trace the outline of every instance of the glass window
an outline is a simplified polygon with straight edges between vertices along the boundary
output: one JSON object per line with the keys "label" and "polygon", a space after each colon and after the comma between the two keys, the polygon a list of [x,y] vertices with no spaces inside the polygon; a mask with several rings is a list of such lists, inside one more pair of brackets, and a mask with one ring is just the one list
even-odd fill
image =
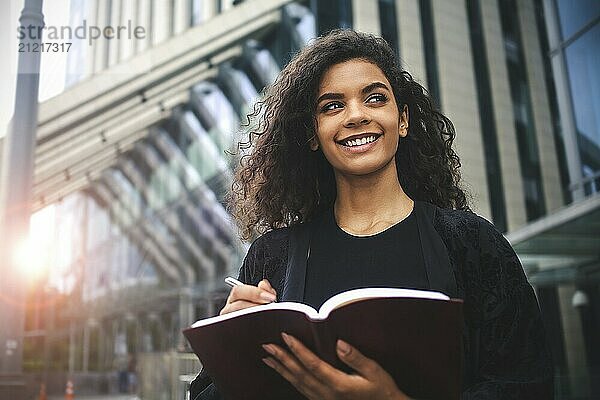
{"label": "glass window", "polygon": [[203,22],[203,13],[202,0],[192,0],[190,5],[191,7],[191,25],[193,26],[198,25]]}
{"label": "glass window", "polygon": [[236,109],[238,115],[242,118],[248,114],[252,106],[258,97],[258,94],[256,89],[247,75],[241,71],[228,65],[223,65],[220,70],[220,82],[226,91]]}
{"label": "glass window", "polygon": [[600,31],[600,24],[598,24],[566,48],[566,55],[568,73],[572,94],[573,105],[578,133],[585,136],[593,142],[596,146],[600,146]]}
{"label": "glass window", "polygon": [[296,3],[292,3],[284,6],[284,23],[287,27],[294,42],[294,48],[298,49],[307,44],[309,40],[315,37],[316,28],[315,23],[315,18],[311,11],[308,8]]}
{"label": "glass window", "polygon": [[[90,53],[92,48],[82,39],[80,39],[74,36],[69,40],[73,43],[67,56],[65,84],[65,88],[71,86],[81,80],[85,74],[86,59],[92,56]],[[91,1],[86,3],[84,0],[71,0],[70,9],[70,21],[69,23],[71,27],[80,26],[86,18],[86,14],[91,12],[92,5]]]}
{"label": "glass window", "polygon": [[190,146],[186,150],[186,154],[189,161],[198,172],[200,176],[204,181],[208,181],[215,176],[227,170],[227,164],[221,156],[219,150],[214,142],[210,138],[193,113],[188,111],[183,114],[181,123],[182,129],[189,135],[195,138]]}
{"label": "glass window", "polygon": [[557,0],[557,4],[562,33],[563,37],[565,40],[596,18],[600,16],[600,1],[596,0]]}
{"label": "glass window", "polygon": [[234,135],[237,131],[239,126],[239,119],[232,105],[217,85],[209,82],[202,82],[194,87],[192,93],[192,101],[204,126],[208,127],[208,133],[211,138],[217,145],[220,151],[231,150],[233,143]]}
{"label": "glass window", "polygon": [[88,201],[87,248],[86,246],[87,251],[94,249],[107,239],[110,231],[110,221],[108,213],[105,209],[101,207],[90,197]]}
{"label": "glass window", "polygon": [[123,174],[120,170],[115,169],[111,169],[112,176],[114,177],[116,181],[120,184],[122,189],[127,193],[128,199],[128,210],[131,215],[134,219],[140,218],[142,213],[142,199],[140,193],[136,190],[132,184]]}
{"label": "glass window", "polygon": [[[252,59],[251,64],[254,70],[261,76],[262,80],[262,85],[265,86],[274,82],[276,78],[280,72],[278,65],[271,53],[265,49],[257,51],[255,55]],[[262,90],[262,87],[257,89]]]}

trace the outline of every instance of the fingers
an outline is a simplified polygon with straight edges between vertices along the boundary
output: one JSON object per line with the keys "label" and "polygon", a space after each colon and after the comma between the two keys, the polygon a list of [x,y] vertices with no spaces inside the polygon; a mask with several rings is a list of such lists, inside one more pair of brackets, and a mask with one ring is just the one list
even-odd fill
{"label": "fingers", "polygon": [[232,303],[228,304],[220,311],[219,315],[221,315],[240,310],[251,307],[257,306],[258,304],[246,301],[240,300]]}
{"label": "fingers", "polygon": [[240,285],[232,287],[227,302],[230,303],[241,300],[247,301],[258,304],[266,304],[272,302],[276,300],[276,295],[273,293],[258,287],[250,285]]}
{"label": "fingers", "polygon": [[265,364],[276,371],[285,379],[291,383],[301,393],[307,398],[310,399],[318,398],[315,391],[310,386],[302,385],[298,379],[280,362],[276,359],[272,357],[262,358],[262,360]]}
{"label": "fingers", "polygon": [[373,380],[383,374],[387,374],[375,361],[365,356],[355,348],[342,340],[337,340],[337,352],[339,357],[342,361],[368,380]]}
{"label": "fingers", "polygon": [[339,379],[346,374],[336,369],[318,357],[301,342],[289,334],[282,333],[282,337],[290,350],[296,357],[307,371],[321,381],[326,383]]}
{"label": "fingers", "polygon": [[220,315],[246,308],[263,304],[267,304],[276,301],[276,291],[271,286],[267,279],[263,279],[258,286],[246,285],[239,285],[232,287],[225,306],[220,312]]}
{"label": "fingers", "polygon": [[276,295],[277,294],[275,289],[271,286],[270,282],[266,279],[262,279],[258,284],[258,288],[260,288]]}
{"label": "fingers", "polygon": [[278,346],[273,344],[267,344],[262,347],[272,356],[263,359],[264,363],[275,370],[308,398],[319,397],[314,395],[322,385],[315,377],[307,372],[299,361],[285,350]]}

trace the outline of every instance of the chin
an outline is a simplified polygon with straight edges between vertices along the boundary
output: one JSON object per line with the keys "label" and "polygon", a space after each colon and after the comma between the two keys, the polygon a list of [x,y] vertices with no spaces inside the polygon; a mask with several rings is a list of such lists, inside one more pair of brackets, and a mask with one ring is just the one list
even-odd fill
{"label": "chin", "polygon": [[377,172],[382,170],[387,164],[364,164],[366,165],[354,166],[345,168],[341,171],[343,174],[357,176],[364,176],[371,175]]}

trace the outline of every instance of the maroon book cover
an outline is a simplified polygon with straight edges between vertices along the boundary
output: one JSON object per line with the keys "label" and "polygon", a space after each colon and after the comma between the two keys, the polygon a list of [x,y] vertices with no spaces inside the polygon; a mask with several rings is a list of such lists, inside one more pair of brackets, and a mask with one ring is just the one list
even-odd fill
{"label": "maroon book cover", "polygon": [[[421,399],[460,399],[462,359],[461,339],[463,322],[462,313],[462,300],[435,298],[406,297],[402,289],[358,289],[347,293],[341,304],[329,304],[329,310],[323,305],[320,315],[309,307],[295,303],[278,303],[246,309],[247,313],[226,315],[199,321],[183,332],[224,399],[259,399],[263,400],[300,399],[305,398],[277,373],[261,361],[268,355],[262,348],[261,344],[274,343],[286,347],[279,334],[283,331],[296,337],[324,360],[347,373],[352,371],[337,358],[335,347],[338,338],[353,345],[366,356],[375,360],[394,378],[399,388],[411,397]],[[367,298],[347,300],[353,291],[361,295],[369,291]],[[386,297],[390,290],[400,293],[400,297]],[[433,292],[403,290],[409,294],[419,292],[426,295]]]}

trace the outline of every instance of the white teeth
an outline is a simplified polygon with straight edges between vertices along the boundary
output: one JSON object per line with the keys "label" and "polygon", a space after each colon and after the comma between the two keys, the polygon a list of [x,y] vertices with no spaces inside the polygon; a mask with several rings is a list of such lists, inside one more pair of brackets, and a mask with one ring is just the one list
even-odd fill
{"label": "white teeth", "polygon": [[350,140],[346,142],[346,146],[351,147],[361,145],[363,145],[367,143],[370,143],[376,140],[376,136],[370,136],[368,137],[364,137],[360,139]]}

